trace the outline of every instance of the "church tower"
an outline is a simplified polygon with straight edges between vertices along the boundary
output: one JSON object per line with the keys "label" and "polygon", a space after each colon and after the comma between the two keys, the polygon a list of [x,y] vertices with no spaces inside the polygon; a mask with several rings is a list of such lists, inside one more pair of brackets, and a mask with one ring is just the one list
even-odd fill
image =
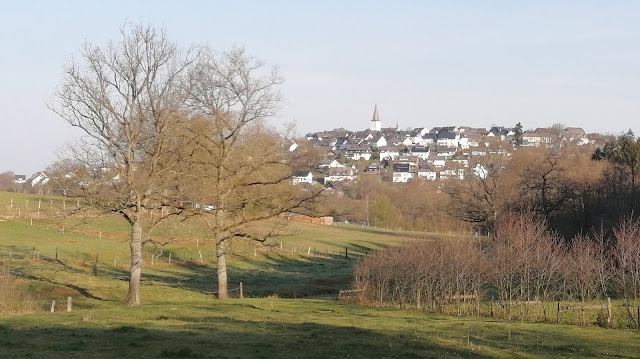
{"label": "church tower", "polygon": [[370,125],[370,130],[373,131],[381,131],[381,122],[379,118],[377,107],[377,103],[374,108],[374,111],[372,119]]}

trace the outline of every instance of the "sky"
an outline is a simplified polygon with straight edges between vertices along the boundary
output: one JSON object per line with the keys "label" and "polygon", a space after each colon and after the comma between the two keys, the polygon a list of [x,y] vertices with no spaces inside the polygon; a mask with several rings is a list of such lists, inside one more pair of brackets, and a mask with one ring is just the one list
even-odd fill
{"label": "sky", "polygon": [[630,129],[640,135],[640,1],[507,1],[372,1],[194,1],[115,1],[0,1],[0,170],[30,175],[55,161],[60,147],[80,135],[46,107],[62,77],[63,65],[87,42],[101,46],[119,37],[119,29],[125,21],[143,21],[166,29],[170,39],[182,46],[206,43],[221,51],[236,46],[244,46],[247,52],[279,68],[287,81],[280,87],[285,99],[282,111],[271,123],[279,129],[286,123],[295,123],[298,135],[341,127],[353,130],[367,129],[376,103],[384,127],[426,127],[460,125],[489,128],[493,125],[513,126],[520,121],[526,130],[558,123],[584,128],[588,132],[619,134]]}

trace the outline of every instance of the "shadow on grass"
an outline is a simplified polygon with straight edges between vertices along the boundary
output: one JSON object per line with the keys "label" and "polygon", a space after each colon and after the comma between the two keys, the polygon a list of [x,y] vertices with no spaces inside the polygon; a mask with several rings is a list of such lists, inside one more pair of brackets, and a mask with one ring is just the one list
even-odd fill
{"label": "shadow on grass", "polygon": [[[270,254],[259,260],[247,260],[228,267],[229,289],[236,288],[242,281],[245,297],[263,297],[274,295],[285,298],[299,298],[322,295],[337,294],[339,290],[348,288],[352,280],[352,270],[355,260],[341,258],[336,259],[281,256],[277,254]],[[172,287],[194,291],[205,294],[212,294],[217,291],[217,277],[216,268],[187,262],[187,264],[180,264],[169,266],[146,267],[143,274],[143,283],[158,283]],[[120,270],[107,268],[101,271],[104,275],[118,277],[126,274]]]}
{"label": "shadow on grass", "polygon": [[[429,340],[420,340],[411,335],[401,335],[375,330],[310,323],[295,324],[267,321],[244,321],[227,318],[170,318],[158,315],[155,326],[163,329],[152,329],[147,327],[117,326],[111,329],[44,327],[29,329],[15,329],[0,325],[0,345],[6,357],[17,358],[45,357],[50,358],[161,358],[165,357],[174,358],[337,358],[341,357],[358,358],[444,358],[452,357],[483,358],[490,357],[456,345],[444,346]],[[175,323],[181,324],[176,328]]]}
{"label": "shadow on grass", "polygon": [[137,325],[126,325],[110,320],[106,329],[103,322],[80,324],[85,328],[75,328],[56,325],[13,328],[7,325],[0,325],[0,347],[4,356],[14,358],[46,357],[51,358],[164,358],[398,358],[418,358],[571,357],[591,358],[598,357],[637,358],[638,344],[632,341],[619,342],[609,348],[604,347],[605,338],[595,338],[591,342],[585,332],[551,330],[547,333],[545,328],[540,326],[530,329],[521,326],[507,333],[505,323],[464,322],[431,327],[428,317],[423,320],[427,325],[411,324],[400,329],[372,328],[314,323],[292,323],[270,319],[268,314],[255,314],[256,320],[246,320],[205,314],[192,316],[159,310],[155,317],[149,318]]}

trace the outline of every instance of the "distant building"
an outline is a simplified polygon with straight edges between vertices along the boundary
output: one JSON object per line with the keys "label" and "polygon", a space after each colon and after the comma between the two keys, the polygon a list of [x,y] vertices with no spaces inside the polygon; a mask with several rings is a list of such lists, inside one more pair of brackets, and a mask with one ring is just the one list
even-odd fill
{"label": "distant building", "polygon": [[313,176],[311,172],[307,171],[303,171],[294,173],[292,180],[292,181],[294,185],[300,183],[307,183],[311,184],[313,181]]}
{"label": "distant building", "polygon": [[27,182],[27,180],[26,175],[14,175],[14,183],[18,184],[22,184]]}
{"label": "distant building", "polygon": [[379,118],[378,110],[377,109],[377,105],[375,105],[374,110],[373,116],[370,125],[370,130],[373,131],[381,131],[382,128],[380,119]]}

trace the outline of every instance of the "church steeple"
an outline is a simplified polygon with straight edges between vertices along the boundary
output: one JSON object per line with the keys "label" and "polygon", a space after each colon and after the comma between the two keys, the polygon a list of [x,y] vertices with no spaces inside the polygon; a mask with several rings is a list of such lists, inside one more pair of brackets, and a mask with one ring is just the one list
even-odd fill
{"label": "church steeple", "polygon": [[380,121],[378,112],[377,107],[377,103],[374,108],[374,111],[370,126],[370,130],[373,131],[380,131],[381,129],[381,121]]}

